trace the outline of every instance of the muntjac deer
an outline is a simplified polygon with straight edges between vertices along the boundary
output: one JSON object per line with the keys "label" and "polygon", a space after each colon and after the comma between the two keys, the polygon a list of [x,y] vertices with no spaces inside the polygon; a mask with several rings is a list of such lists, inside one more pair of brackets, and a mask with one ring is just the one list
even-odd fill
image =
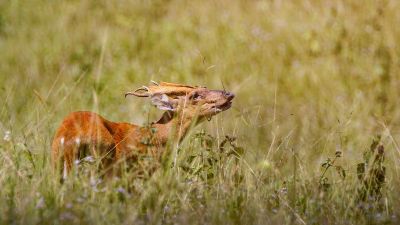
{"label": "muntjac deer", "polygon": [[103,168],[109,168],[116,162],[121,160],[134,159],[137,154],[151,154],[160,155],[165,147],[168,141],[176,143],[180,142],[192,125],[202,121],[230,108],[234,94],[225,91],[217,90],[210,90],[204,87],[190,86],[186,85],[162,82],[158,84],[154,82],[152,86],[144,86],[132,92],[128,92],[125,96],[132,95],[140,97],[149,97],[153,105],[162,110],[166,111],[158,121],[143,127],[133,124],[112,122],[105,119],[96,113],[80,111],[72,113],[65,117],[61,125],[56,132],[52,145],[52,161],[53,167],[58,168],[63,171],[63,178],[65,178],[72,168],[75,160],[79,160],[88,156],[92,156],[100,160]]}

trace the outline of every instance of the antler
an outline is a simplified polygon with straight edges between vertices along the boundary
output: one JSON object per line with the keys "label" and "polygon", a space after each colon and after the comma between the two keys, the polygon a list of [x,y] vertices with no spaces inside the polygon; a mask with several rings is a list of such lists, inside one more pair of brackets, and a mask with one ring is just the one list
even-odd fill
{"label": "antler", "polygon": [[161,83],[158,85],[162,86],[166,86],[179,87],[194,88],[198,88],[198,86],[193,86],[182,84],[173,83],[167,82],[159,82]]}
{"label": "antler", "polygon": [[153,81],[150,82],[154,84],[155,85],[145,86],[139,88],[132,92],[126,92],[125,97],[129,95],[133,95],[139,97],[147,97],[152,96],[156,94],[165,94],[171,97],[186,95],[191,92],[195,89],[199,88],[203,88],[198,86],[193,86],[181,84],[174,83],[164,82],[157,83]]}
{"label": "antler", "polygon": [[[148,97],[150,96],[149,91],[149,87],[143,86],[140,88],[139,88],[132,92],[128,92],[125,94],[125,98],[129,95],[133,95],[139,97]],[[145,91],[145,93],[140,92],[142,91]]]}

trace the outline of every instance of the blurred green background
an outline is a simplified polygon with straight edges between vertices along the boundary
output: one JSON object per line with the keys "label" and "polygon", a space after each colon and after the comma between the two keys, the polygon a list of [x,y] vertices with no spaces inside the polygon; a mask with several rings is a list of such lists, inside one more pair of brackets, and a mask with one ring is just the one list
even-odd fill
{"label": "blurred green background", "polygon": [[[35,214],[36,194],[28,190],[32,185],[45,192],[45,186],[52,184],[52,190],[56,193],[63,188],[51,181],[48,163],[51,139],[62,118],[72,111],[87,110],[98,112],[109,120],[130,122],[142,125],[156,119],[160,114],[146,99],[124,98],[123,93],[144,85],[148,85],[150,80],[202,85],[212,89],[226,89],[237,94],[232,108],[196,128],[193,133],[203,129],[221,143],[225,135],[237,137],[237,145],[244,148],[242,169],[248,182],[240,188],[227,185],[234,190],[250,190],[253,186],[248,170],[269,178],[264,181],[271,191],[255,192],[252,210],[246,211],[246,205],[239,207],[239,218],[221,213],[221,218],[204,216],[203,222],[218,222],[230,217],[232,223],[291,222],[286,216],[293,212],[281,205],[276,215],[265,205],[262,196],[286,185],[293,177],[293,151],[297,156],[299,185],[303,185],[305,199],[313,199],[313,183],[321,174],[321,163],[337,151],[343,152],[340,162],[350,176],[355,177],[356,165],[377,134],[382,136],[381,143],[385,146],[387,174],[384,213],[379,211],[388,222],[398,221],[399,193],[398,195],[400,150],[397,143],[400,137],[400,110],[398,106],[400,93],[400,25],[400,2],[396,0],[349,0],[327,1],[312,0],[284,1],[273,0],[229,1],[183,1],[175,0],[161,1],[31,0],[2,0],[0,4],[0,115],[0,184],[5,187],[1,205],[3,216],[8,214],[10,199],[14,199],[15,221],[25,223],[24,210],[32,206],[31,212],[38,221],[57,218],[51,209],[41,217]],[[352,214],[354,221],[371,221],[369,217],[359,216],[347,207],[352,198],[340,196],[346,187],[355,187],[351,180],[349,185],[336,177],[334,170],[329,179],[338,181],[337,192],[329,201],[343,211],[317,211],[313,214],[307,214],[307,208],[299,213],[306,223],[321,222],[324,214],[332,215],[329,221],[340,224]],[[65,201],[50,194],[45,199],[47,206],[62,207]],[[102,221],[125,222],[125,212],[120,215]],[[18,148],[29,150],[30,157],[19,156]],[[28,160],[41,162],[43,167],[33,169]],[[221,209],[218,199],[213,199],[210,209]],[[47,177],[43,180],[24,181],[27,175],[35,177]],[[213,186],[206,190],[212,195],[217,188]],[[16,191],[20,194],[10,197],[9,191]],[[162,218],[146,222],[163,223]],[[130,207],[137,208],[135,203],[125,203]],[[185,219],[171,221],[191,221],[189,216]],[[182,144],[189,146],[190,137]],[[95,222],[95,218],[82,223]],[[25,198],[34,200],[24,203]]]}

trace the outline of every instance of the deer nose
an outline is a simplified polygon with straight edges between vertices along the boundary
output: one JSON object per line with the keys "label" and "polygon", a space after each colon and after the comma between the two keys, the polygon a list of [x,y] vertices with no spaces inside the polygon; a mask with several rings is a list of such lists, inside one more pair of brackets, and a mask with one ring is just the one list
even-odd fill
{"label": "deer nose", "polygon": [[229,92],[225,92],[224,94],[225,96],[228,100],[232,100],[235,96],[234,94]]}

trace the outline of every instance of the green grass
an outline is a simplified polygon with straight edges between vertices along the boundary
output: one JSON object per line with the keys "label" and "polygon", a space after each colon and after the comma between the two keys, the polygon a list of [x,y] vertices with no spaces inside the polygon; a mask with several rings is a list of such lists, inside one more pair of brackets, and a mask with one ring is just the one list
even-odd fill
{"label": "green grass", "polygon": [[[0,2],[0,224],[9,224],[200,224],[398,224],[400,219],[400,148],[398,143],[400,138],[400,46],[400,4],[397,0],[375,1],[341,0],[330,3],[326,1],[138,1],[76,1],[15,0]],[[112,180],[100,182],[90,166],[85,166],[62,186],[49,164],[51,140],[58,125],[69,112],[81,110],[94,111],[113,121],[125,121],[143,125],[161,115],[146,99],[123,98],[125,92],[147,84],[150,80],[178,82],[218,89],[226,88],[236,94],[233,108],[194,129],[179,147],[170,151],[178,155],[176,165],[165,159],[154,174],[138,178],[135,173],[159,163],[145,157],[130,171]],[[366,186],[357,177],[357,165],[365,161],[364,156],[377,134],[381,136],[379,143],[385,147],[385,182],[380,189],[381,198],[359,199]],[[234,142],[224,141],[226,135],[237,138]],[[342,153],[332,164],[336,152]],[[329,158],[329,164],[321,165]]]}

